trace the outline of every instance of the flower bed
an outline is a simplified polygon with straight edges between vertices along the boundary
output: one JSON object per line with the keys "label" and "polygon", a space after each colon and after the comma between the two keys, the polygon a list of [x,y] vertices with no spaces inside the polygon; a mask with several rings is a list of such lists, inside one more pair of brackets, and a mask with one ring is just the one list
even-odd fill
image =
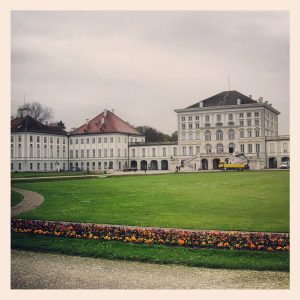
{"label": "flower bed", "polygon": [[71,238],[98,240],[121,241],[129,243],[146,244],[158,244],[170,246],[175,246],[197,248],[244,250],[271,251],[289,251],[289,234],[281,233],[266,233],[262,232],[250,233],[233,231],[229,232],[221,231],[199,231],[171,229],[136,227],[123,226],[73,223],[49,221],[18,219],[11,219],[11,228],[13,232],[17,232]]}

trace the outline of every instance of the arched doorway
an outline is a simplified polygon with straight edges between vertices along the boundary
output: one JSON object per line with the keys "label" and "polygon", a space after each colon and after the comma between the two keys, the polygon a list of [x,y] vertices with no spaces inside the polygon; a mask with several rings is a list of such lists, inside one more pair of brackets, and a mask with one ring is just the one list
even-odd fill
{"label": "arched doorway", "polygon": [[202,159],[201,162],[201,169],[204,170],[208,170],[208,160],[206,159]]}
{"label": "arched doorway", "polygon": [[152,160],[150,164],[150,166],[151,170],[158,170],[158,164],[156,160]]}
{"label": "arched doorway", "polygon": [[270,159],[269,157],[269,168],[277,168],[277,159],[275,157],[271,157]]}
{"label": "arched doorway", "polygon": [[168,170],[168,161],[166,160],[162,160],[161,163],[161,170]]}
{"label": "arched doorway", "polygon": [[141,162],[141,170],[145,170],[145,168],[149,168],[147,166],[147,161],[143,160]]}
{"label": "arched doorway", "polygon": [[219,166],[220,159],[216,158],[214,158],[213,161],[213,169],[216,170],[218,169],[218,164]]}
{"label": "arched doorway", "polygon": [[133,160],[132,160],[130,164],[130,167],[133,168],[137,168],[137,161]]}

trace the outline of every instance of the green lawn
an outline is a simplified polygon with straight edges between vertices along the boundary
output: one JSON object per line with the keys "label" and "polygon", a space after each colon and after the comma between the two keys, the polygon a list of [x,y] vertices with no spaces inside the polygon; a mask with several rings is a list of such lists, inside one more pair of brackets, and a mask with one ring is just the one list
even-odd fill
{"label": "green lawn", "polygon": [[45,202],[35,210],[18,216],[25,218],[81,222],[166,227],[202,229],[289,232],[289,171],[264,171],[258,172],[250,171],[248,172],[220,172],[185,174],[126,176],[98,179],[43,182],[14,183],[13,186],[31,190],[41,193],[45,198]]}
{"label": "green lawn", "polygon": [[63,176],[73,176],[86,175],[90,175],[94,173],[83,171],[65,171],[63,172],[11,172],[11,178],[25,178],[44,177]]}
{"label": "green lawn", "polygon": [[14,191],[11,191],[11,207],[15,206],[16,205],[22,201],[24,197],[22,197],[24,196]]}
{"label": "green lawn", "polygon": [[12,248],[25,250],[54,253],[100,258],[131,260],[165,264],[172,263],[198,267],[236,269],[268,270],[275,271],[289,271],[289,253],[276,253],[240,250],[241,251],[229,250],[195,249],[175,247],[170,247],[159,245],[129,244],[118,242],[100,241],[51,237],[26,234],[16,233],[12,233]]}

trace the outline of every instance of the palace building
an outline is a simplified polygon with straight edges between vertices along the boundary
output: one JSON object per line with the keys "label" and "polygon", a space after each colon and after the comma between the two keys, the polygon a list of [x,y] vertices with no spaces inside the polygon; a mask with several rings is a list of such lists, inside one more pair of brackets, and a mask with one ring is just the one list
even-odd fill
{"label": "palace building", "polygon": [[75,168],[94,171],[113,170],[122,170],[128,168],[159,170],[175,170],[176,166],[181,165],[186,170],[204,170],[217,169],[219,161],[228,158],[234,158],[237,154],[242,153],[247,157],[251,169],[278,168],[281,162],[289,160],[289,136],[278,136],[278,117],[280,113],[269,103],[261,98],[255,100],[236,91],[225,91],[181,109],[175,109],[177,116],[178,142],[164,143],[149,143],[141,133],[114,114],[114,111],[105,110],[101,113],[78,128],[67,132],[55,126],[41,124],[31,117],[29,109],[19,109],[17,118],[11,120],[11,171],[38,171],[69,170]]}

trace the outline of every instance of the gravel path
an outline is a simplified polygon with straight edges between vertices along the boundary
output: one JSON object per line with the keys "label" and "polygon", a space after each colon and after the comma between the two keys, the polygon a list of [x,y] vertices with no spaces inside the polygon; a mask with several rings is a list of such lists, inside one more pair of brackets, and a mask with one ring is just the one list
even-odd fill
{"label": "gravel path", "polygon": [[12,188],[12,190],[17,192],[23,195],[24,197],[23,201],[11,208],[11,216],[13,217],[21,213],[29,211],[40,205],[41,205],[44,200],[43,196],[35,192],[30,191],[17,188]]}
{"label": "gravel path", "polygon": [[11,288],[14,289],[289,289],[289,273],[280,272],[238,270],[231,270],[209,269],[171,265],[160,265],[138,262],[118,261],[53,254],[38,253],[25,251],[12,250],[11,269]]}

